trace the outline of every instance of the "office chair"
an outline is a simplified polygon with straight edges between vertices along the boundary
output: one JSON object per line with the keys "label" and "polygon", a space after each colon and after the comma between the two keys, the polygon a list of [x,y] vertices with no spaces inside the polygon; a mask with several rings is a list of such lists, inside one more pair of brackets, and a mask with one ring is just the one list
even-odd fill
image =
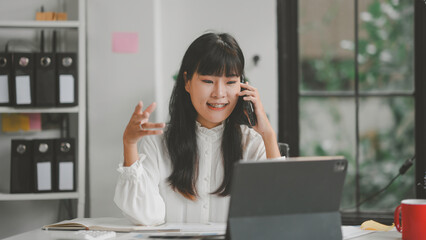
{"label": "office chair", "polygon": [[278,146],[280,151],[281,156],[285,156],[286,158],[290,157],[289,153],[290,149],[288,144],[286,143],[282,143],[278,142]]}

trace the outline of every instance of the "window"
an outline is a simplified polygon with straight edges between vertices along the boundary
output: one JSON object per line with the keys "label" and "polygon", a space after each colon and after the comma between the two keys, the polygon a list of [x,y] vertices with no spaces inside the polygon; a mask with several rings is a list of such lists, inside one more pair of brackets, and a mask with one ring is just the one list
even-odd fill
{"label": "window", "polygon": [[279,140],[290,144],[290,155],[343,155],[348,159],[349,165],[341,206],[342,212],[359,216],[363,213],[371,213],[391,219],[391,214],[402,199],[417,197],[415,186],[423,187],[417,189],[417,196],[424,194],[424,179],[421,186],[417,186],[424,173],[424,162],[418,160],[416,181],[416,171],[412,168],[390,185],[386,192],[358,206],[363,200],[382,189],[396,176],[401,165],[416,153],[418,159],[419,155],[415,142],[419,142],[418,130],[424,131],[424,114],[415,109],[425,109],[426,105],[420,106],[418,99],[424,98],[424,93],[415,90],[421,71],[417,70],[415,79],[414,63],[418,61],[419,53],[414,40],[421,38],[414,34],[415,28],[415,9],[421,6],[426,12],[426,4],[419,6],[419,1],[377,0],[350,1],[334,0],[293,0],[289,1],[278,0],[278,28],[280,95],[280,119]]}

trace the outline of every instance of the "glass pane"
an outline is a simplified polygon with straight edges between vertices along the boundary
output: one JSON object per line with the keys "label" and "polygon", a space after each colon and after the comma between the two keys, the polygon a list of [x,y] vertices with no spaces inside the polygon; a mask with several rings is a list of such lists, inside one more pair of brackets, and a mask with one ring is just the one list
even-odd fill
{"label": "glass pane", "polygon": [[353,1],[343,0],[299,0],[299,31],[300,87],[301,91],[349,91],[354,89],[354,5]]}
{"label": "glass pane", "polygon": [[[360,98],[360,179],[361,201],[386,186],[390,181],[394,177],[398,174],[399,169],[407,158],[411,158],[414,154],[415,143],[414,134],[414,100],[410,97],[395,97],[391,98]],[[415,197],[414,192],[414,166],[401,176],[382,194],[361,206],[361,210],[388,211],[393,211],[402,199]]]}
{"label": "glass pane", "polygon": [[396,0],[364,0],[359,2],[359,39],[358,43],[359,83],[360,91],[391,91],[412,90],[414,82],[414,5],[414,1]]}
{"label": "glass pane", "polygon": [[299,117],[300,131],[300,156],[307,156],[342,155],[346,157],[349,163],[348,172],[345,183],[341,205],[342,209],[355,207],[355,141],[355,103],[353,98],[346,98],[342,99],[336,98],[326,98],[302,97],[300,100],[300,113]]}

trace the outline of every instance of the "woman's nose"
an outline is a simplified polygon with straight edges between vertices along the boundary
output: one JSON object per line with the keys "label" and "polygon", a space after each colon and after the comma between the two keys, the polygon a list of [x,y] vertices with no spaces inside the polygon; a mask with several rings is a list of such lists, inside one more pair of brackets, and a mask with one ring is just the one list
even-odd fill
{"label": "woman's nose", "polygon": [[225,92],[225,88],[224,83],[221,82],[223,81],[219,81],[215,84],[213,92],[213,97],[221,98],[225,96],[226,95]]}

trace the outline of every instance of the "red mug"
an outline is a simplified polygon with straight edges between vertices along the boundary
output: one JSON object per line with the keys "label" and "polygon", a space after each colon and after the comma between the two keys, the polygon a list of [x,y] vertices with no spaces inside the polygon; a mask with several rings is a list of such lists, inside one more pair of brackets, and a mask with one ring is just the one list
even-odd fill
{"label": "red mug", "polygon": [[[426,199],[407,199],[402,201],[400,205],[396,208],[394,214],[394,218],[395,226],[398,231],[402,233],[402,240],[426,240]],[[401,224],[400,221],[400,213],[401,215]]]}

